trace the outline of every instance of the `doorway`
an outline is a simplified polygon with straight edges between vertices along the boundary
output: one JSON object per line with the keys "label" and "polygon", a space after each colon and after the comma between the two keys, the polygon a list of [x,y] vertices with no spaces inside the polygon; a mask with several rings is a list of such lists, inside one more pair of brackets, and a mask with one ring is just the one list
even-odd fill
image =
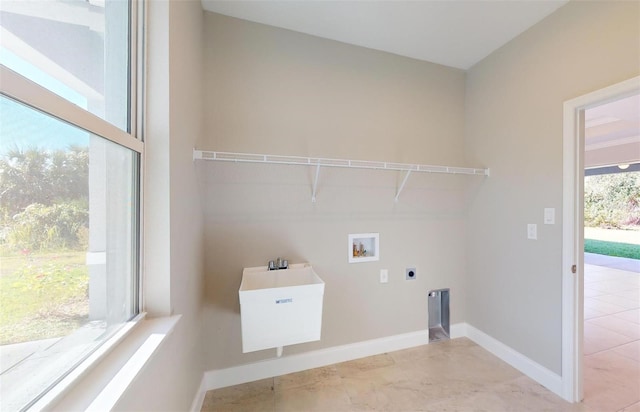
{"label": "doorway", "polygon": [[596,410],[607,411],[618,411],[635,405],[640,407],[640,287],[640,233],[639,228],[640,213],[633,205],[640,193],[640,93],[585,110],[584,197],[584,331],[583,350],[584,404]]}
{"label": "doorway", "polygon": [[583,344],[584,330],[584,208],[585,126],[585,110],[640,93],[640,76],[565,102],[563,110],[563,227],[562,312],[562,369],[563,397],[570,402],[578,402],[584,398],[584,349]]}

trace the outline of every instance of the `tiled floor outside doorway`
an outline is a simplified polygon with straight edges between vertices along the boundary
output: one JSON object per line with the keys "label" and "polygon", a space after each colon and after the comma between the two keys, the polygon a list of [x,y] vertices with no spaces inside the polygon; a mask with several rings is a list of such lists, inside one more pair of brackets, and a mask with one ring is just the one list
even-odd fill
{"label": "tiled floor outside doorway", "polygon": [[[596,411],[616,411],[626,407],[633,411],[640,412],[640,273],[608,267],[585,264],[584,311],[585,322],[584,327],[584,404]],[[640,261],[631,268],[640,272]],[[603,260],[598,264],[607,264]]]}

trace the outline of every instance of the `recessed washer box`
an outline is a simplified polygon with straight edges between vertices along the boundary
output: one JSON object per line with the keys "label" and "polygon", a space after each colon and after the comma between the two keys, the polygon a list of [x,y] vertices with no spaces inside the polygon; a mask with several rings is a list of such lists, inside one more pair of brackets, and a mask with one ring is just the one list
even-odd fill
{"label": "recessed washer box", "polygon": [[349,263],[354,263],[378,261],[380,258],[379,233],[364,233],[360,234],[348,234],[348,259]]}
{"label": "recessed washer box", "polygon": [[315,272],[309,263],[290,265],[289,269],[269,270],[265,267],[244,268],[242,281],[239,291],[243,353],[320,340],[321,334],[324,282]]}
{"label": "recessed washer box", "polygon": [[429,342],[433,342],[441,340],[449,339],[450,335],[450,323],[449,294],[450,290],[448,288],[442,289],[432,290],[428,292],[428,316],[429,338]]}

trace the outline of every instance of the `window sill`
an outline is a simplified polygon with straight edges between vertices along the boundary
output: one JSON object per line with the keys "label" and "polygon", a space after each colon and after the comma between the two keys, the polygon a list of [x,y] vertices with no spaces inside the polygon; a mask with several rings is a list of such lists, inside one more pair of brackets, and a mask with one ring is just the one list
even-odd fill
{"label": "window sill", "polygon": [[148,319],[142,314],[134,320],[128,323],[113,337],[99,348],[90,356],[32,406],[31,410],[111,410],[167,337],[171,334],[181,317],[180,315],[160,318]]}

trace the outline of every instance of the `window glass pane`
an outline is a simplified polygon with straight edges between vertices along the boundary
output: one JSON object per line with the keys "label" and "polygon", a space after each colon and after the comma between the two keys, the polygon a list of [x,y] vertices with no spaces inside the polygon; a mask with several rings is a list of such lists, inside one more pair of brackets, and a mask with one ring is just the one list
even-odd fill
{"label": "window glass pane", "polygon": [[102,0],[1,0],[0,5],[0,63],[70,101],[126,131],[130,132],[129,117],[129,2],[125,0],[106,1]]}
{"label": "window glass pane", "polygon": [[0,369],[0,410],[7,411],[23,408],[45,391],[138,312],[137,295],[138,263],[138,186],[139,154],[126,148],[67,124],[4,97],[0,97]]}

